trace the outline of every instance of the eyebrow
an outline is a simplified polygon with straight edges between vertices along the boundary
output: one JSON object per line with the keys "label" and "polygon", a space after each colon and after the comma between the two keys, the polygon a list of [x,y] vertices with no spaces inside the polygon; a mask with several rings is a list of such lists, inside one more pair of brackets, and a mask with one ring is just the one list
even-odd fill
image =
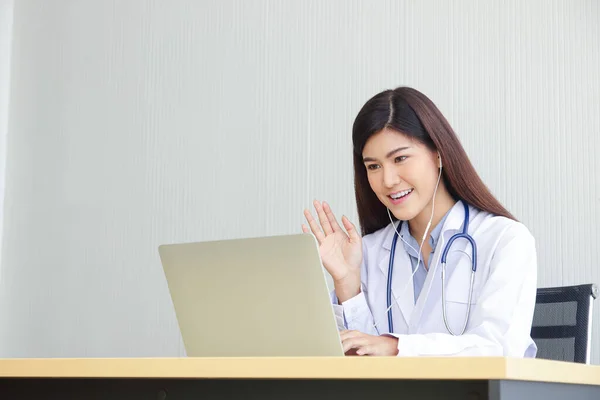
{"label": "eyebrow", "polygon": [[[389,152],[386,154],[386,158],[389,158],[396,153],[401,151],[406,150],[410,148],[410,146],[404,146],[406,147],[401,147],[393,150]],[[376,159],[369,157],[364,157],[363,160],[363,162],[372,162],[376,161]]]}

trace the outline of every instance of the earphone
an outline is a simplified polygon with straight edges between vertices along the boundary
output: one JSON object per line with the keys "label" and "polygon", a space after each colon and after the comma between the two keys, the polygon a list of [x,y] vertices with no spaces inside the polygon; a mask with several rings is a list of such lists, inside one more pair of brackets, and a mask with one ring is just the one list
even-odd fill
{"label": "earphone", "polygon": [[[440,179],[442,174],[442,161],[440,155],[438,151],[439,167],[439,171],[438,178],[434,192],[432,200],[432,212],[423,236],[421,242],[421,249],[422,247],[424,242],[431,225],[434,214],[435,206],[435,200],[436,194],[439,184]],[[419,258],[421,253],[419,250]]]}

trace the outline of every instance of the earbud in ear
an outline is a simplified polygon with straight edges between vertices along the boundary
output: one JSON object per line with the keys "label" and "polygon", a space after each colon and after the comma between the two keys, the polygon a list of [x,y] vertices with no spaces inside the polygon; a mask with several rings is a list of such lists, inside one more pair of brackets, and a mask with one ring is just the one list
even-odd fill
{"label": "earbud in ear", "polygon": [[442,160],[440,155],[439,154],[438,152],[439,167],[440,168],[442,168]]}

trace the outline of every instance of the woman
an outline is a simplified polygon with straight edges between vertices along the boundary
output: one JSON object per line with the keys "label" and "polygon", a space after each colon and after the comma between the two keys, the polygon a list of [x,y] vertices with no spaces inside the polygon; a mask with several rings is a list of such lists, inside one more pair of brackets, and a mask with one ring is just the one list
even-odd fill
{"label": "woman", "polygon": [[[312,232],[318,241],[323,264],[332,277],[335,289],[332,298],[336,314],[348,329],[340,333],[345,354],[384,356],[477,356],[535,357],[537,349],[530,336],[537,286],[537,259],[534,239],[526,227],[517,221],[494,197],[482,182],[449,124],[431,100],[414,89],[402,87],[377,94],[364,105],[354,122],[353,131],[355,190],[359,220],[363,237],[344,215],[341,228],[328,203],[314,202],[318,223],[307,209],[304,214],[310,228],[302,224],[304,233]],[[470,238],[450,239],[465,229]],[[445,267],[442,262],[443,251],[448,247]]]}

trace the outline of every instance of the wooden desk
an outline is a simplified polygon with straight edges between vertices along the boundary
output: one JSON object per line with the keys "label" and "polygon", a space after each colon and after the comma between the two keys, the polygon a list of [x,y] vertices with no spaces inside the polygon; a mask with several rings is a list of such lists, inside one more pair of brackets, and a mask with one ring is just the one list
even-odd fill
{"label": "wooden desk", "polygon": [[492,358],[390,358],[343,357],[339,358],[211,358],[61,359],[0,359],[0,397],[13,400],[26,398],[63,399],[222,399],[234,398],[247,399],[361,399],[488,399],[497,400],[512,399],[542,400],[565,399],[600,399],[600,367],[543,360]]}

